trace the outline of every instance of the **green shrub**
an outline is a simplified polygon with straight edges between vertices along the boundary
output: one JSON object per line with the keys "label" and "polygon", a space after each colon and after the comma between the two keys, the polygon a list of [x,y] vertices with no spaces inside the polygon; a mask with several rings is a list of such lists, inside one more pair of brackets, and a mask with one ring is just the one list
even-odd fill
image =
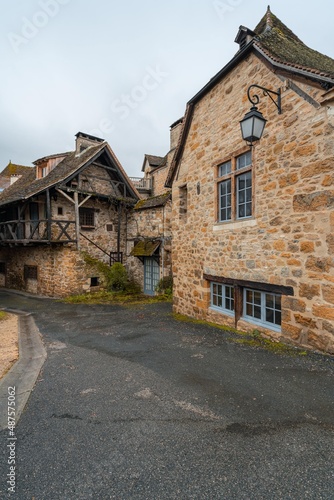
{"label": "green shrub", "polygon": [[128,284],[128,279],[127,272],[124,266],[119,262],[117,262],[112,265],[108,274],[108,288],[114,291],[126,291]]}
{"label": "green shrub", "polygon": [[170,276],[166,276],[160,279],[157,285],[156,286],[155,290],[157,293],[166,295],[168,297],[172,297],[173,285],[173,279],[171,275]]}

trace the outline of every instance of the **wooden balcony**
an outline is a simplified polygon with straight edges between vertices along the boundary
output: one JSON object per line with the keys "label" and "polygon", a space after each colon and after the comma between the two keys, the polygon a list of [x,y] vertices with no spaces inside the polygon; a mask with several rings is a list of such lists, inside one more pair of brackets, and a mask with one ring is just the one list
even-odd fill
{"label": "wooden balcony", "polygon": [[138,191],[139,192],[143,194],[150,194],[152,190],[152,182],[151,178],[146,178],[130,177],[130,179],[133,184]]}
{"label": "wooden balcony", "polygon": [[75,221],[61,220],[46,220],[16,220],[4,222],[0,222],[0,246],[29,245],[47,244],[56,243],[60,244],[69,243],[76,243],[76,238]]}

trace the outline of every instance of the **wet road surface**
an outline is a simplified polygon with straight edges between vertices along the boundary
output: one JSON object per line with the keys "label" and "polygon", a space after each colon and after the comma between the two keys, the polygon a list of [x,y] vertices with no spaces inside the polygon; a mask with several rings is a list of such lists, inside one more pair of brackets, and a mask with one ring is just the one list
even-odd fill
{"label": "wet road surface", "polygon": [[[280,355],[230,341],[236,335],[205,325],[176,321],[171,314],[171,305],[166,303],[130,306],[92,306],[64,304],[60,302],[0,292],[0,306],[32,312],[47,349],[48,357],[16,430],[17,485],[15,495],[8,498],[33,499],[315,499],[333,499],[334,427],[334,358],[313,354],[302,356]],[[6,446],[8,430],[1,432],[0,498],[7,498],[8,450]]]}

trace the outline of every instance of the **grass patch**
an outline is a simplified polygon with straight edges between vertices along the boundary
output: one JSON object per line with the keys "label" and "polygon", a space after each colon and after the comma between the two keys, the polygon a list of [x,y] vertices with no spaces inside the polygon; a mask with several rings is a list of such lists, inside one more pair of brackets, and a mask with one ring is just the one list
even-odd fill
{"label": "grass patch", "polygon": [[0,321],[2,321],[6,319],[7,315],[7,313],[3,311],[0,311]]}
{"label": "grass patch", "polygon": [[122,304],[146,304],[160,302],[164,302],[171,301],[164,295],[152,296],[152,297],[139,293],[136,294],[119,291],[120,292],[114,291],[100,291],[98,292],[81,294],[77,295],[70,296],[60,301],[70,304]]}
{"label": "grass patch", "polygon": [[224,325],[221,325],[203,320],[200,320],[189,317],[185,315],[174,313],[173,314],[173,318],[178,321],[191,323],[208,326],[222,330],[226,332],[232,333],[236,333],[240,335],[245,335],[245,333],[232,327]]}
{"label": "grass patch", "polygon": [[283,343],[275,341],[262,337],[259,331],[255,329],[251,334],[225,325],[220,325],[203,320],[199,320],[180,314],[173,313],[173,318],[178,321],[204,325],[223,330],[224,332],[237,334],[240,337],[229,337],[227,340],[235,343],[259,348],[259,347],[276,354],[282,354],[294,356],[307,356],[308,352]]}
{"label": "grass patch", "polygon": [[288,345],[281,342],[272,341],[272,340],[256,336],[250,336],[247,338],[229,338],[228,340],[232,342],[253,347],[259,347],[276,354],[282,354],[294,356],[308,356],[308,351],[303,351]]}

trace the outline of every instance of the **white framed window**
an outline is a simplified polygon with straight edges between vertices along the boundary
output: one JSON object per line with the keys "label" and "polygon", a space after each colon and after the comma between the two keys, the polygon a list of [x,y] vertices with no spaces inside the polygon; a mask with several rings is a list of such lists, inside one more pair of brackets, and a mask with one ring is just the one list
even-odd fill
{"label": "white framed window", "polygon": [[217,169],[217,183],[218,213],[217,218],[218,222],[224,222],[243,219],[251,217],[253,212],[252,152],[248,151],[219,165]]}
{"label": "white framed window", "polygon": [[233,316],[234,310],[234,287],[232,286],[219,283],[211,282],[211,307],[218,310],[228,314],[232,314]]}
{"label": "white framed window", "polygon": [[249,320],[262,326],[275,330],[280,331],[281,319],[281,295],[246,288],[244,290],[243,304],[244,302],[243,315],[244,319]]}

